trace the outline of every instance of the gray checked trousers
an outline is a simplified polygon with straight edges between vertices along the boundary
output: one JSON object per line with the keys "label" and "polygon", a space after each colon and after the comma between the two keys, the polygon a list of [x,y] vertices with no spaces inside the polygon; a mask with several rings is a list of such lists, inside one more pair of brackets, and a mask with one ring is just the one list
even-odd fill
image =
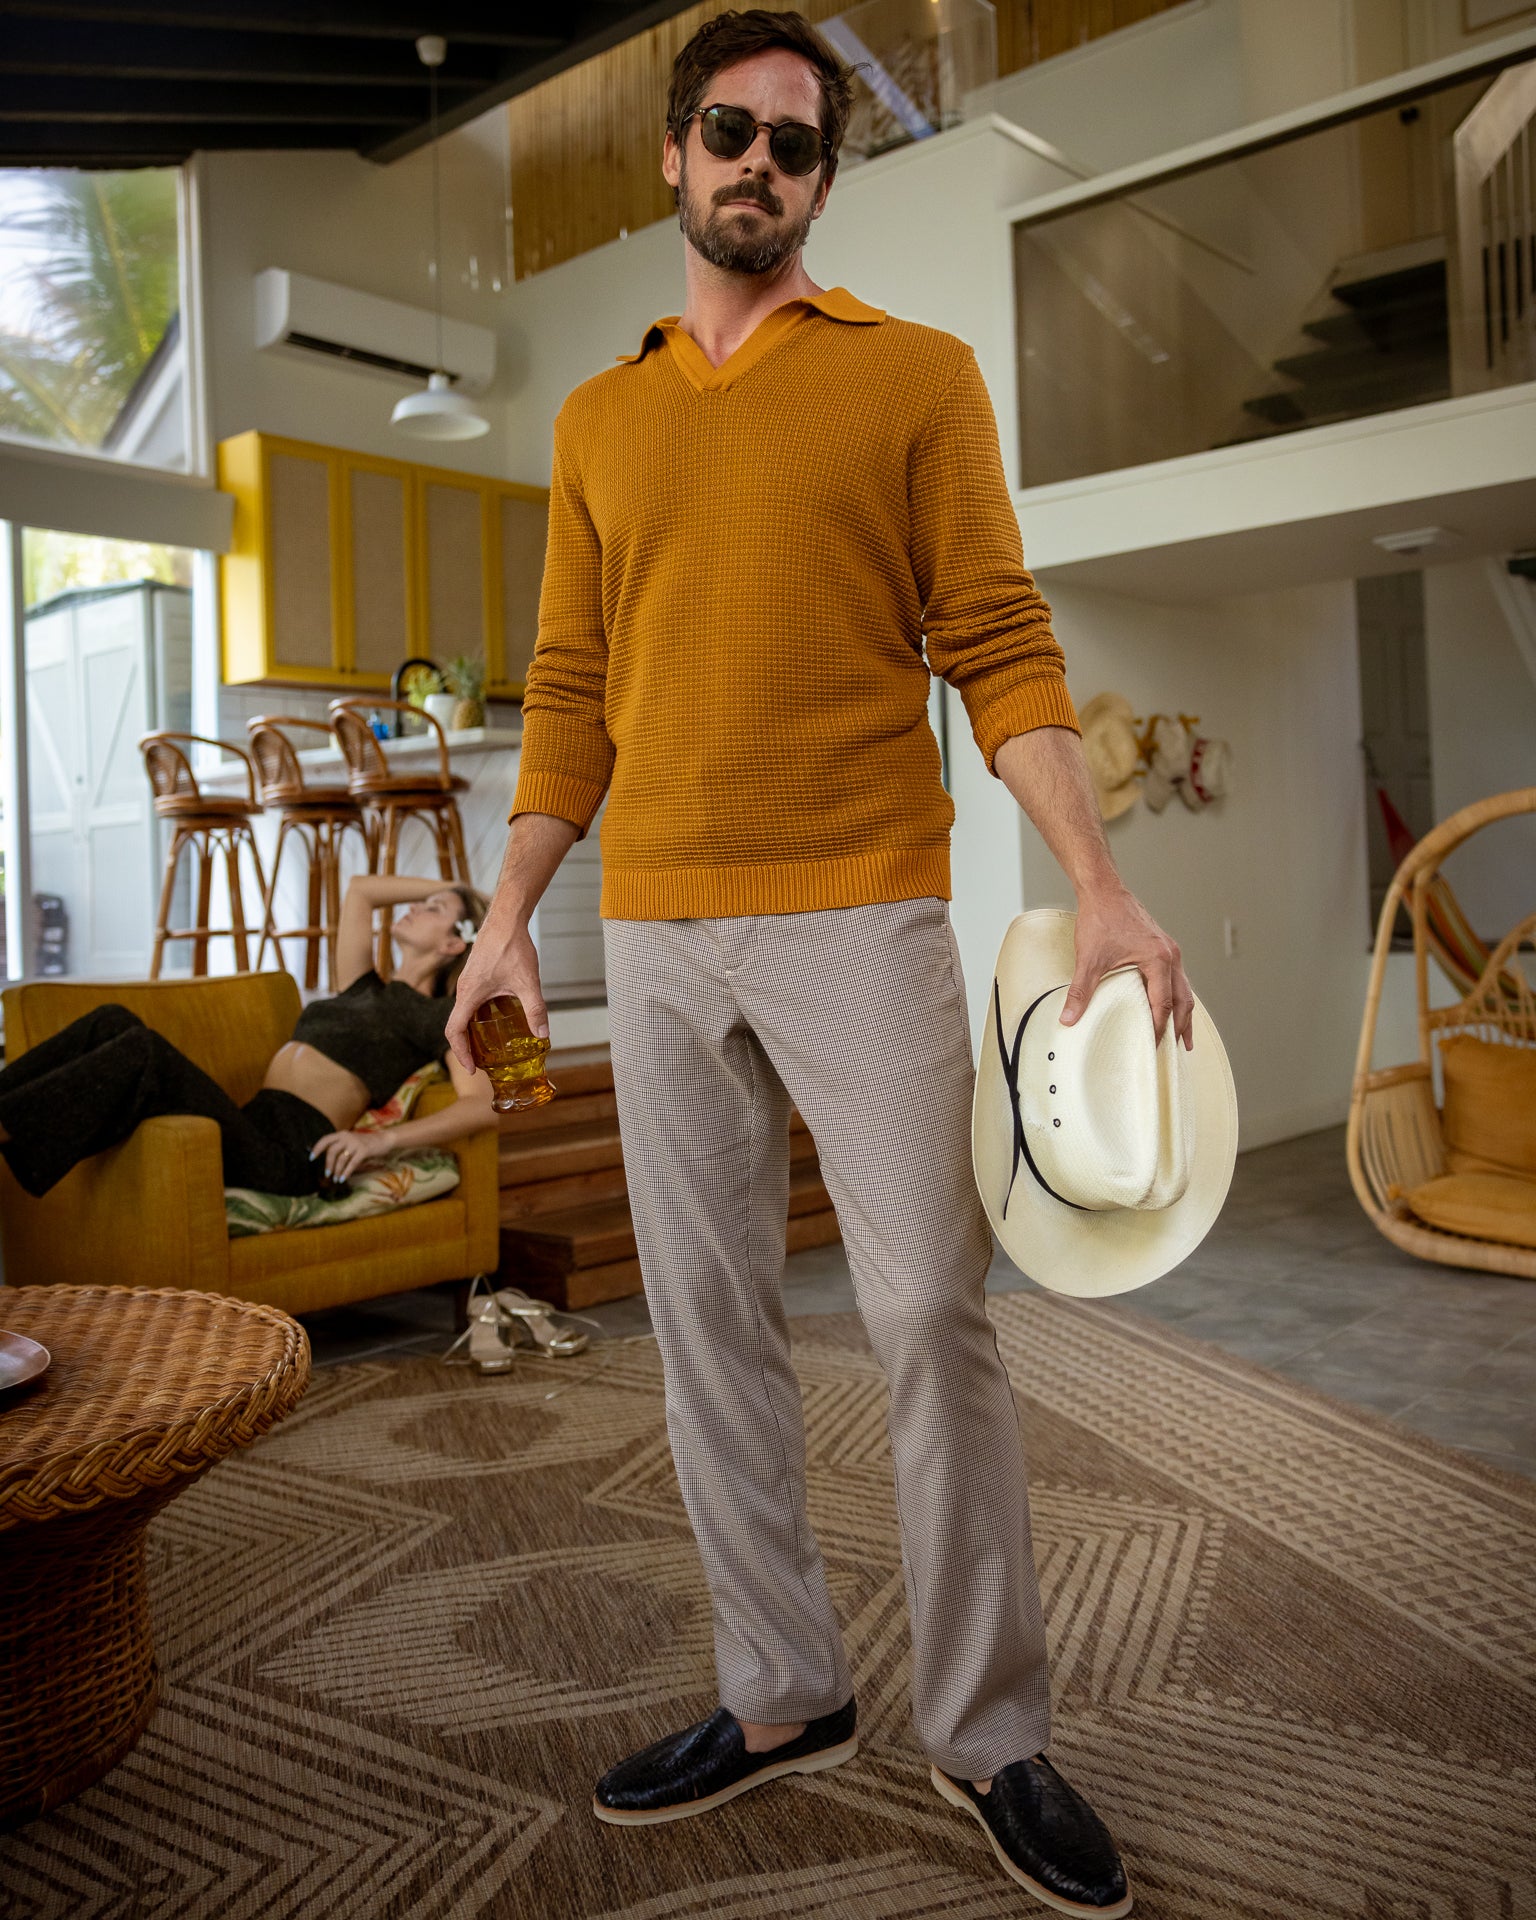
{"label": "gray checked trousers", "polygon": [[820,1552],[806,1515],[804,1422],[782,1300],[791,1100],[810,1126],[843,1234],[859,1309],[886,1380],[914,1668],[912,1703],[917,1734],[930,1759],[957,1777],[983,1778],[1046,1747],[1050,1731],[1046,1643],[1032,1548],[1025,1459],[1008,1379],[982,1301],[992,1243],[972,1178],[969,1135],[973,1070],[960,963],[944,901],[929,898],[846,909],[700,920],[604,922],[612,1049],[628,1183],[648,1304],[662,1354],[671,1450],[711,1592],[720,1702],[741,1719],[784,1724],[832,1713],[854,1690]]}

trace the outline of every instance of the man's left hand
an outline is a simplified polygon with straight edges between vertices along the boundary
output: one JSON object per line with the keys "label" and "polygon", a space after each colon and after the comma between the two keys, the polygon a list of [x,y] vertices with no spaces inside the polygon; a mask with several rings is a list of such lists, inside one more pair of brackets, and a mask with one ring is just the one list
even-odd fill
{"label": "man's left hand", "polygon": [[1156,1031],[1159,1041],[1171,1016],[1176,1034],[1187,1049],[1192,1048],[1193,994],[1183,968],[1180,951],[1173,939],[1160,928],[1133,894],[1123,887],[1079,900],[1075,942],[1076,967],[1061,1017],[1063,1024],[1076,1024],[1102,977],[1115,969],[1135,965],[1144,979]]}

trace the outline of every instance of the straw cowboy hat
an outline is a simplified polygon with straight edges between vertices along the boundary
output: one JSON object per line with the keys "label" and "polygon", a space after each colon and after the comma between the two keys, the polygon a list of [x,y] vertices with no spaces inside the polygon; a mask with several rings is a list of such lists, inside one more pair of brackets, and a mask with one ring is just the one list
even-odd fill
{"label": "straw cowboy hat", "polygon": [[1084,752],[1096,790],[1102,818],[1106,821],[1116,818],[1135,805],[1140,793],[1135,777],[1141,761],[1133,708],[1123,696],[1106,692],[1089,700],[1078,713]]}
{"label": "straw cowboy hat", "polygon": [[1110,1296],[1145,1285],[1179,1264],[1209,1232],[1227,1195],[1236,1158],[1237,1110],[1230,1068],[1216,1028],[1199,1000],[1194,1003],[1193,1052],[1181,1047],[1170,1023],[1157,1043],[1144,983],[1134,967],[1105,976],[1075,1026],[1061,1026],[1059,1018],[1074,971],[1075,914],[1040,908],[1015,917],[1002,943],[989,1005],[974,1096],[972,1137],[975,1177],[988,1218],[1010,1259],[1043,1287],[1077,1296]]}

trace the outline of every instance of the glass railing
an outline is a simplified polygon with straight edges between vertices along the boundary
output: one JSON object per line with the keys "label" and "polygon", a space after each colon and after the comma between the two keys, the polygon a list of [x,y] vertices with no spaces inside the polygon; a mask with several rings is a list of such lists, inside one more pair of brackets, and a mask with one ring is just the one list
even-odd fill
{"label": "glass railing", "polygon": [[965,94],[997,80],[996,10],[989,0],[862,0],[819,25],[819,30],[851,67],[853,79],[852,109],[841,149],[841,165],[848,166],[961,124]]}
{"label": "glass railing", "polygon": [[1143,176],[1119,194],[1086,184],[1035,216],[1024,210],[1014,226],[1022,486],[1036,486],[1266,438],[1536,378],[1536,60],[1529,60],[1303,130],[1180,167],[1176,177]]}

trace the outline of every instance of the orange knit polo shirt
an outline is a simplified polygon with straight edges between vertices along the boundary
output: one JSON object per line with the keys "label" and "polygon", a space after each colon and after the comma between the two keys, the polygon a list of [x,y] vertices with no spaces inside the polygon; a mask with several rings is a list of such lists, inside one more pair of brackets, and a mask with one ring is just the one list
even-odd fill
{"label": "orange knit polo shirt", "polygon": [[931,667],[959,692],[988,767],[1005,739],[1042,725],[1077,726],[1046,604],[1025,565],[988,394],[970,348],[950,334],[889,317],[840,289],[777,307],[719,369],[672,317],[654,323],[636,353],[573,391],[556,420],[548,544],[536,652],[526,686],[520,773],[512,813],[548,813],[586,828],[604,797],[602,915],[615,919],[669,919],[828,909],[950,893],[948,839],[953,816],[927,711]]}

